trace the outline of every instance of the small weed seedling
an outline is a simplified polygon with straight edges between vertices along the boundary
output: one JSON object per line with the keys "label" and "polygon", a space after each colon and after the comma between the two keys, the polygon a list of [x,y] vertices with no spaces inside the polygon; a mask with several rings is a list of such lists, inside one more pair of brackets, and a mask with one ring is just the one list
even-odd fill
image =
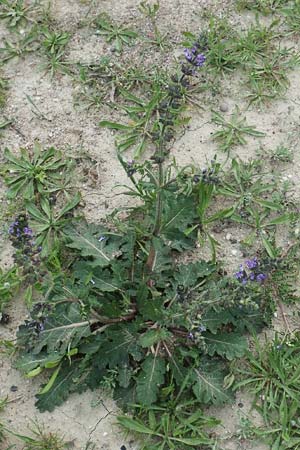
{"label": "small weed seedling", "polygon": [[80,195],[76,194],[73,198],[68,201],[60,210],[56,210],[49,202],[48,198],[42,197],[40,201],[41,210],[32,202],[26,203],[26,209],[30,218],[30,224],[37,235],[35,242],[36,245],[42,247],[41,254],[42,256],[49,255],[52,249],[56,250],[60,248],[60,244],[62,243],[64,234],[63,231],[67,224],[71,222],[72,216],[71,211],[80,203]]}
{"label": "small weed seedling", "polygon": [[255,341],[255,354],[248,353],[246,364],[245,368],[238,371],[242,377],[242,381],[237,384],[237,387],[247,387],[255,396],[255,406],[262,415],[265,423],[265,428],[260,430],[260,435],[264,437],[271,446],[272,449],[300,449],[300,423],[298,419],[300,411],[299,395],[300,367],[299,368],[300,351],[299,338],[298,334],[291,335],[287,335],[282,339],[277,335],[273,341],[268,342],[264,345],[260,344],[258,340]]}
{"label": "small weed seedling", "polygon": [[22,0],[1,0],[0,7],[0,19],[4,19],[7,23],[10,28],[15,28],[21,25],[25,22],[31,21],[29,13],[36,7],[33,5],[29,6]]}
{"label": "small weed seedling", "polygon": [[[26,435],[22,435],[3,425],[3,430],[8,434],[12,435],[25,445],[21,448],[24,450],[60,450],[69,449],[73,447],[73,442],[65,442],[63,438],[57,433],[49,432],[46,431],[45,428],[36,422],[33,421],[34,427],[29,429],[33,435],[33,437]],[[11,449],[16,447],[12,446]],[[1,433],[1,427],[0,430]]]}
{"label": "small weed seedling", "polygon": [[263,58],[258,58],[254,64],[252,65],[249,77],[249,81],[251,85],[256,87],[256,92],[262,91],[262,88],[266,89],[265,95],[277,96],[285,92],[289,85],[289,80],[287,74],[289,70],[299,64],[299,55],[291,54],[290,50],[285,49],[274,52],[270,55]]}
{"label": "small weed seedling", "polygon": [[69,33],[63,32],[59,32],[51,31],[47,29],[43,29],[42,32],[44,39],[42,42],[42,44],[47,54],[53,55],[59,53],[59,50],[62,50],[66,46],[70,39],[70,37]]}
{"label": "small weed seedling", "polygon": [[225,119],[220,113],[213,111],[212,121],[223,128],[221,130],[217,131],[213,134],[214,139],[216,139],[219,144],[219,147],[222,151],[227,152],[235,145],[245,145],[247,141],[244,136],[251,135],[249,136],[261,137],[265,136],[265,134],[256,130],[255,127],[248,125],[245,118],[241,118],[240,112],[237,107],[235,111],[231,116],[231,120],[227,121]]}
{"label": "small weed seedling", "polygon": [[113,42],[115,46],[116,52],[122,52],[123,46],[125,44],[129,45],[139,36],[136,32],[125,27],[114,24],[106,15],[102,15],[97,18],[94,23],[97,29],[96,33],[105,37],[107,43]]}
{"label": "small weed seedling", "polygon": [[30,200],[36,195],[41,195],[48,194],[65,189],[67,185],[62,185],[61,181],[63,177],[62,171],[66,175],[67,170],[71,170],[71,160],[63,160],[61,152],[53,148],[43,151],[38,143],[36,143],[33,150],[33,154],[29,154],[28,150],[22,149],[20,157],[16,157],[7,148],[3,153],[8,162],[4,167],[5,179],[8,189],[8,198],[13,199],[20,194],[25,199]]}
{"label": "small weed seedling", "polygon": [[51,78],[58,72],[68,74],[71,63],[64,60],[64,56],[65,52],[65,48],[70,39],[69,33],[64,32],[54,31],[43,27],[42,32],[43,37],[42,42],[42,46],[47,59],[47,62],[42,65],[42,69],[50,73]]}
{"label": "small weed seedling", "polygon": [[3,44],[4,42],[4,47],[0,47],[0,62],[4,63],[10,60],[10,59],[23,57],[27,54],[35,51],[37,47],[35,44],[36,35],[30,32],[24,36],[20,36],[19,40],[14,40],[4,39]]}
{"label": "small weed seedling", "polygon": [[271,160],[279,162],[284,162],[289,163],[293,162],[293,151],[289,148],[284,145],[278,145],[270,154]]}
{"label": "small weed seedling", "polygon": [[1,269],[0,270],[0,325],[2,325],[9,322],[9,316],[4,312],[6,307],[10,301],[16,293],[20,286],[22,282],[22,277],[21,277],[17,267],[14,267],[6,271]]}
{"label": "small weed seedling", "polygon": [[209,428],[215,426],[219,423],[215,418],[204,415],[202,411],[193,412],[193,404],[178,404],[178,399],[174,406],[170,401],[168,406],[140,407],[136,405],[136,412],[137,418],[132,418],[125,416],[118,417],[118,423],[128,431],[143,436],[144,443],[142,445],[141,450],[146,450],[150,448],[154,450],[175,450],[179,448],[185,448],[196,447],[204,445],[213,445],[214,441],[204,432],[204,428]]}
{"label": "small weed seedling", "polygon": [[296,1],[291,2],[291,4],[281,10],[281,12],[285,17],[285,24],[291,34],[299,34],[300,32],[300,4],[299,0],[294,0]]}
{"label": "small weed seedling", "polygon": [[255,10],[260,12],[266,15],[269,14],[274,13],[281,8],[286,5],[287,1],[285,0],[238,0],[237,2],[237,6],[238,10],[248,9],[251,10]]}
{"label": "small weed seedling", "polygon": [[159,2],[155,3],[152,5],[146,1],[142,1],[139,6],[139,10],[140,10],[144,16],[148,17],[151,23],[153,31],[153,38],[147,39],[147,43],[148,42],[157,46],[161,51],[169,47],[168,43],[167,38],[168,33],[163,34],[160,32],[156,23],[156,17],[160,6]]}
{"label": "small weed seedling", "polygon": [[257,20],[255,24],[251,25],[249,29],[244,33],[238,36],[236,41],[235,50],[237,57],[241,64],[250,64],[254,62],[259,57],[264,57],[269,54],[270,51],[272,51],[274,44],[274,40],[278,35],[275,30],[276,24],[277,26],[279,21],[275,20],[268,26],[263,25]]}
{"label": "small weed seedling", "polygon": [[0,74],[0,110],[2,109],[6,102],[6,95],[8,87],[8,82],[5,78],[1,76],[1,71]]}

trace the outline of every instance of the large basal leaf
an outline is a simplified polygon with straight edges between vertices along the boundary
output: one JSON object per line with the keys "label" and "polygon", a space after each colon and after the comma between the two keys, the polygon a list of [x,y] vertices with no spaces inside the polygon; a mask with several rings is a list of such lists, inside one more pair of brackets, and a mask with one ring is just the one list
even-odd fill
{"label": "large basal leaf", "polygon": [[146,405],[151,405],[156,401],[160,385],[164,383],[164,377],[166,369],[165,361],[161,358],[153,355],[148,355],[144,361],[142,365],[142,369],[137,379],[137,399],[141,404]]}
{"label": "large basal leaf", "polygon": [[246,352],[248,347],[246,338],[242,336],[238,333],[220,333],[216,334],[206,333],[202,336],[204,336],[207,347],[207,353],[211,356],[216,354],[226,358],[230,360],[244,356]]}
{"label": "large basal leaf", "polygon": [[183,232],[188,226],[194,222],[194,220],[197,216],[195,205],[195,198],[192,196],[188,197],[185,195],[180,195],[176,196],[173,192],[164,192],[165,199],[164,203],[163,218],[163,223],[162,230],[163,234],[167,234],[171,230],[177,229]]}
{"label": "large basal leaf", "polygon": [[93,265],[104,267],[110,265],[115,255],[119,248],[120,242],[120,238],[118,237],[103,234],[103,229],[97,235],[93,227],[92,234],[90,227],[79,227],[77,228],[69,229],[67,233],[68,238],[71,242],[67,244],[68,247],[79,250],[80,254],[85,257],[94,257]]}
{"label": "large basal leaf", "polygon": [[65,303],[56,306],[56,307],[47,318],[43,330],[36,333],[33,328],[27,325],[21,325],[17,334],[19,346],[20,345],[30,346],[30,351],[34,354],[39,354],[43,348],[47,348],[47,352],[50,353],[55,351],[64,354],[67,349],[70,348],[76,347],[83,337],[88,337],[91,333],[89,321],[83,320],[80,311],[80,305],[73,303],[69,304]]}
{"label": "large basal leaf", "polygon": [[216,334],[219,329],[224,325],[228,324],[229,323],[233,323],[234,319],[234,318],[230,312],[230,311],[226,310],[216,311],[212,309],[211,309],[204,314],[201,319],[201,324],[206,327],[206,329],[210,331],[211,333]]}
{"label": "large basal leaf", "polygon": [[56,407],[60,405],[67,399],[71,392],[75,391],[75,381],[78,375],[78,365],[73,363],[70,366],[69,362],[65,362],[60,369],[51,389],[47,392],[43,394],[37,394],[36,396],[38,400],[36,402],[36,407],[42,412],[49,411],[53,411]]}
{"label": "large basal leaf", "polygon": [[172,265],[172,257],[170,249],[166,246],[162,239],[158,238],[159,237],[154,237],[151,242],[149,253],[148,264],[148,269],[152,272],[157,274],[170,269]]}
{"label": "large basal leaf", "polygon": [[99,355],[104,363],[108,365],[112,369],[128,364],[129,355],[133,356],[134,359],[139,360],[142,356],[139,345],[137,343],[137,337],[135,333],[134,325],[128,326],[118,325],[113,330],[109,328],[106,334],[106,339],[99,351]]}
{"label": "large basal leaf", "polygon": [[224,379],[225,374],[223,364],[220,362],[206,359],[202,359],[199,368],[195,369],[192,378],[194,382],[193,387],[193,391],[198,400],[202,403],[208,404],[211,403],[216,405],[220,405],[225,403],[231,401],[232,397],[231,392],[224,389],[223,385]]}
{"label": "large basal leaf", "polygon": [[15,362],[14,366],[22,372],[26,374],[34,369],[38,367],[43,367],[54,366],[59,363],[61,357],[55,352],[49,354],[45,352],[42,352],[37,355],[29,352],[24,352],[19,354],[17,359]]}
{"label": "large basal leaf", "polygon": [[178,266],[178,270],[174,273],[174,277],[178,284],[183,286],[186,288],[190,287],[194,287],[199,281],[199,279],[207,277],[215,271],[216,267],[214,264],[203,261],[197,261],[199,262],[183,265]]}
{"label": "large basal leaf", "polygon": [[74,276],[85,284],[90,283],[94,288],[98,289],[103,292],[112,292],[120,290],[121,285],[120,281],[114,278],[111,272],[107,269],[103,269],[99,267],[94,268],[89,266],[88,262],[82,260],[75,263],[73,267],[74,271]]}
{"label": "large basal leaf", "polygon": [[196,217],[195,198],[192,196],[188,197],[184,195],[175,196],[174,193],[166,192],[164,194],[166,198],[164,202],[163,219],[163,223],[161,233],[165,239],[169,241],[170,248],[180,251],[193,247],[195,242],[196,232],[192,235],[188,237],[184,234],[184,230],[193,224]]}

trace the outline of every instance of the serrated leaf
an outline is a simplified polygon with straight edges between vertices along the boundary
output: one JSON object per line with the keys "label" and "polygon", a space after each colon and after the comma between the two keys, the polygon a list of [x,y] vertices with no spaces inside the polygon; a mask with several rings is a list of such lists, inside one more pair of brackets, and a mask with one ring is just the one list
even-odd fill
{"label": "serrated leaf", "polygon": [[149,265],[148,267],[151,272],[156,273],[160,273],[170,269],[172,264],[172,257],[170,249],[164,243],[161,238],[154,237],[151,242],[149,253]]}
{"label": "serrated leaf", "polygon": [[216,334],[206,333],[203,334],[207,348],[207,353],[211,356],[216,354],[226,358],[230,360],[244,356],[248,348],[247,342],[246,338],[242,336],[238,333],[220,333]]}
{"label": "serrated leaf", "polygon": [[137,338],[132,328],[125,326],[121,328],[119,327],[115,330],[111,330],[109,329],[106,333],[106,339],[100,350],[101,357],[104,363],[108,365],[112,369],[117,367],[117,366],[121,367],[128,364],[129,360],[129,354],[133,355],[134,357],[137,356],[138,349],[137,342]]}
{"label": "serrated leaf", "polygon": [[109,265],[113,259],[114,253],[118,250],[119,246],[119,239],[115,240],[114,237],[106,237],[102,239],[101,235],[96,236],[91,233],[87,227],[80,227],[68,230],[68,238],[71,242],[67,244],[68,247],[79,250],[81,255],[85,257],[93,257],[94,261],[93,262],[94,266],[99,266],[104,267]]}
{"label": "serrated leaf", "polygon": [[203,359],[199,368],[194,369],[193,380],[194,380],[193,391],[198,400],[203,403],[207,404],[211,403],[216,405],[220,405],[225,403],[231,400],[231,393],[223,388],[223,383],[225,374],[223,364],[218,361]]}
{"label": "serrated leaf", "polygon": [[118,379],[119,385],[123,388],[128,388],[132,379],[133,371],[127,364],[125,364],[119,368]]}
{"label": "serrated leaf", "polygon": [[36,395],[37,400],[35,404],[41,413],[47,411],[51,412],[58,406],[62,404],[67,398],[74,388],[74,379],[76,376],[77,370],[77,366],[69,363],[65,362],[55,379],[51,389],[45,393]]}
{"label": "serrated leaf", "polygon": [[201,320],[201,324],[205,326],[207,330],[209,330],[211,333],[216,334],[218,330],[219,329],[224,325],[228,324],[229,323],[233,323],[234,319],[231,313],[227,310],[223,310],[219,311],[209,310],[202,316]]}
{"label": "serrated leaf", "polygon": [[166,339],[170,336],[170,333],[166,331],[168,330],[162,329],[151,329],[153,330],[149,330],[145,333],[139,338],[139,344],[144,348],[150,347],[156,343]]}
{"label": "serrated leaf", "polygon": [[157,356],[148,355],[145,359],[142,365],[142,369],[138,376],[137,381],[137,398],[140,403],[144,405],[150,405],[154,403],[157,399],[159,387],[164,381],[164,375],[166,370],[165,361],[161,358]]}
{"label": "serrated leaf", "polygon": [[49,354],[45,352],[42,352],[37,355],[32,353],[24,352],[19,354],[17,359],[15,362],[14,366],[23,373],[27,373],[36,368],[40,366],[42,367],[46,367],[48,363],[53,363],[57,362],[57,363],[61,360],[61,356],[54,352]]}
{"label": "serrated leaf", "polygon": [[91,283],[93,287],[98,289],[103,292],[111,292],[118,291],[122,285],[119,281],[114,278],[112,274],[109,270],[98,267],[94,268],[90,267],[89,263],[83,260],[82,260],[75,263],[73,267],[74,273],[75,278],[80,279],[84,284]]}
{"label": "serrated leaf", "polygon": [[203,261],[197,261],[199,262],[188,264],[183,264],[178,266],[178,271],[174,272],[174,278],[178,283],[186,288],[189,287],[194,287],[200,279],[208,276],[212,274],[216,270],[216,266],[214,264]]}
{"label": "serrated leaf", "polygon": [[56,307],[47,318],[47,320],[44,325],[44,329],[37,334],[36,335],[35,330],[27,325],[21,325],[17,334],[19,345],[28,345],[29,343],[31,353],[35,355],[39,354],[45,347],[50,354],[55,351],[62,355],[65,353],[68,347],[76,347],[83,337],[88,337],[91,333],[90,326],[90,322],[82,319],[80,312],[80,306],[77,304],[71,303],[73,304],[61,304]]}

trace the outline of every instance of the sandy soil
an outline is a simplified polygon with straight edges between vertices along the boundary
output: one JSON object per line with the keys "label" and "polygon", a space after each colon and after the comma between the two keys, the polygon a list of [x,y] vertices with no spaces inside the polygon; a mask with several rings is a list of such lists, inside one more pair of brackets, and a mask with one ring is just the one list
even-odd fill
{"label": "sandy soil", "polygon": [[[1,154],[6,146],[16,152],[21,146],[30,148],[36,139],[45,147],[54,146],[75,157],[87,155],[92,159],[93,176],[80,175],[77,185],[83,194],[85,204],[84,213],[89,221],[98,221],[109,211],[119,205],[125,205],[128,200],[115,195],[114,185],[127,183],[127,179],[115,156],[114,134],[98,126],[100,119],[109,118],[110,109],[87,111],[73,106],[76,87],[69,76],[58,75],[52,79],[40,69],[42,61],[34,53],[23,60],[13,60],[4,66],[4,71],[10,86],[5,115],[14,119],[14,124],[5,131],[1,140]],[[98,392],[74,395],[62,406],[51,413],[40,414],[34,407],[34,396],[39,380],[25,380],[11,365],[6,356],[0,355],[0,398],[7,396],[11,402],[1,416],[18,433],[26,433],[31,420],[37,420],[50,430],[62,432],[68,441],[72,441],[74,449],[85,449],[88,441],[95,443],[95,449],[118,450],[124,443],[127,449],[138,449],[138,444],[123,436],[114,424],[117,409],[113,402]],[[247,105],[244,99],[239,76],[229,76],[222,81],[222,94],[212,99],[211,108],[218,110],[222,104],[226,106],[228,116],[237,104],[249,122],[267,134],[264,139],[248,138],[248,146],[235,148],[234,152],[242,158],[254,157],[259,147],[264,151],[272,149],[283,142],[296,150],[299,142],[300,93],[299,89],[300,77],[299,70],[290,74],[290,87],[285,98],[273,101],[269,107],[263,110],[251,108],[246,111]],[[69,61],[91,62],[112,51],[110,46],[91,29],[81,25],[86,16],[106,11],[115,19],[132,27],[147,30],[148,25],[137,10],[139,0],[97,0],[92,2],[76,0],[51,0],[51,8],[58,28],[73,33],[67,52]],[[181,31],[199,31],[203,22],[201,15],[204,10],[211,7],[217,14],[227,11],[234,26],[244,27],[254,19],[251,13],[238,16],[234,11],[233,0],[214,1],[210,0],[161,0],[158,25],[172,34],[174,50],[166,56],[169,60],[182,49],[179,44]],[[201,167],[217,153],[223,158],[211,136],[216,127],[211,121],[211,109],[207,105],[203,111],[193,112],[191,122],[182,135],[175,143],[173,153],[179,165],[194,162]],[[266,448],[260,444],[238,439],[234,436],[239,428],[239,417],[248,417],[251,401],[243,394],[239,394],[235,405],[213,412],[224,421],[217,431],[224,440],[221,447],[225,450],[253,449],[262,450]],[[244,231],[228,228],[215,235],[221,243],[220,256],[225,257],[235,267],[240,263],[243,256],[240,246]],[[16,327],[26,314],[25,306],[18,300],[12,304],[9,312],[12,318],[10,325],[0,327],[0,339],[14,339]],[[295,151],[293,163],[279,165],[278,171],[292,182],[298,198],[297,186],[299,182],[300,154]],[[1,239],[1,266],[8,267],[12,262],[10,248],[2,232]],[[46,119],[36,118],[26,96],[30,96]],[[6,30],[0,22],[0,39],[6,35]],[[229,233],[234,234],[235,240],[226,239]],[[152,60],[151,52],[144,57]],[[17,387],[16,393],[11,391],[13,385]],[[127,51],[129,59],[132,49]]]}

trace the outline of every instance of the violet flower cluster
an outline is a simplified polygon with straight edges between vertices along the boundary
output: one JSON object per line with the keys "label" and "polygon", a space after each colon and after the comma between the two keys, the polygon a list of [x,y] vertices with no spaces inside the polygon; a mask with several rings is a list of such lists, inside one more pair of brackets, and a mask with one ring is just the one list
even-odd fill
{"label": "violet flower cluster", "polygon": [[29,266],[36,265],[40,262],[39,254],[43,248],[36,246],[34,239],[34,235],[32,229],[29,227],[28,222],[26,215],[19,215],[10,226],[8,231],[10,239],[14,248],[16,249],[16,253],[14,254],[14,258],[17,263],[23,266],[27,266],[29,270]]}
{"label": "violet flower cluster", "polygon": [[193,44],[191,48],[184,48],[184,54],[185,58],[188,64],[182,64],[181,70],[184,75],[192,76],[196,74],[196,70],[200,68],[204,65],[206,60],[205,51],[207,51],[208,46],[207,45],[207,40],[205,35],[201,34],[197,40]]}
{"label": "violet flower cluster", "polygon": [[259,266],[259,262],[257,258],[257,257],[252,258],[254,259],[246,260],[245,264],[245,268],[241,263],[239,271],[235,273],[235,278],[243,284],[241,285],[245,285],[249,282],[255,282],[262,283],[266,280],[267,276],[266,274],[261,272]]}

